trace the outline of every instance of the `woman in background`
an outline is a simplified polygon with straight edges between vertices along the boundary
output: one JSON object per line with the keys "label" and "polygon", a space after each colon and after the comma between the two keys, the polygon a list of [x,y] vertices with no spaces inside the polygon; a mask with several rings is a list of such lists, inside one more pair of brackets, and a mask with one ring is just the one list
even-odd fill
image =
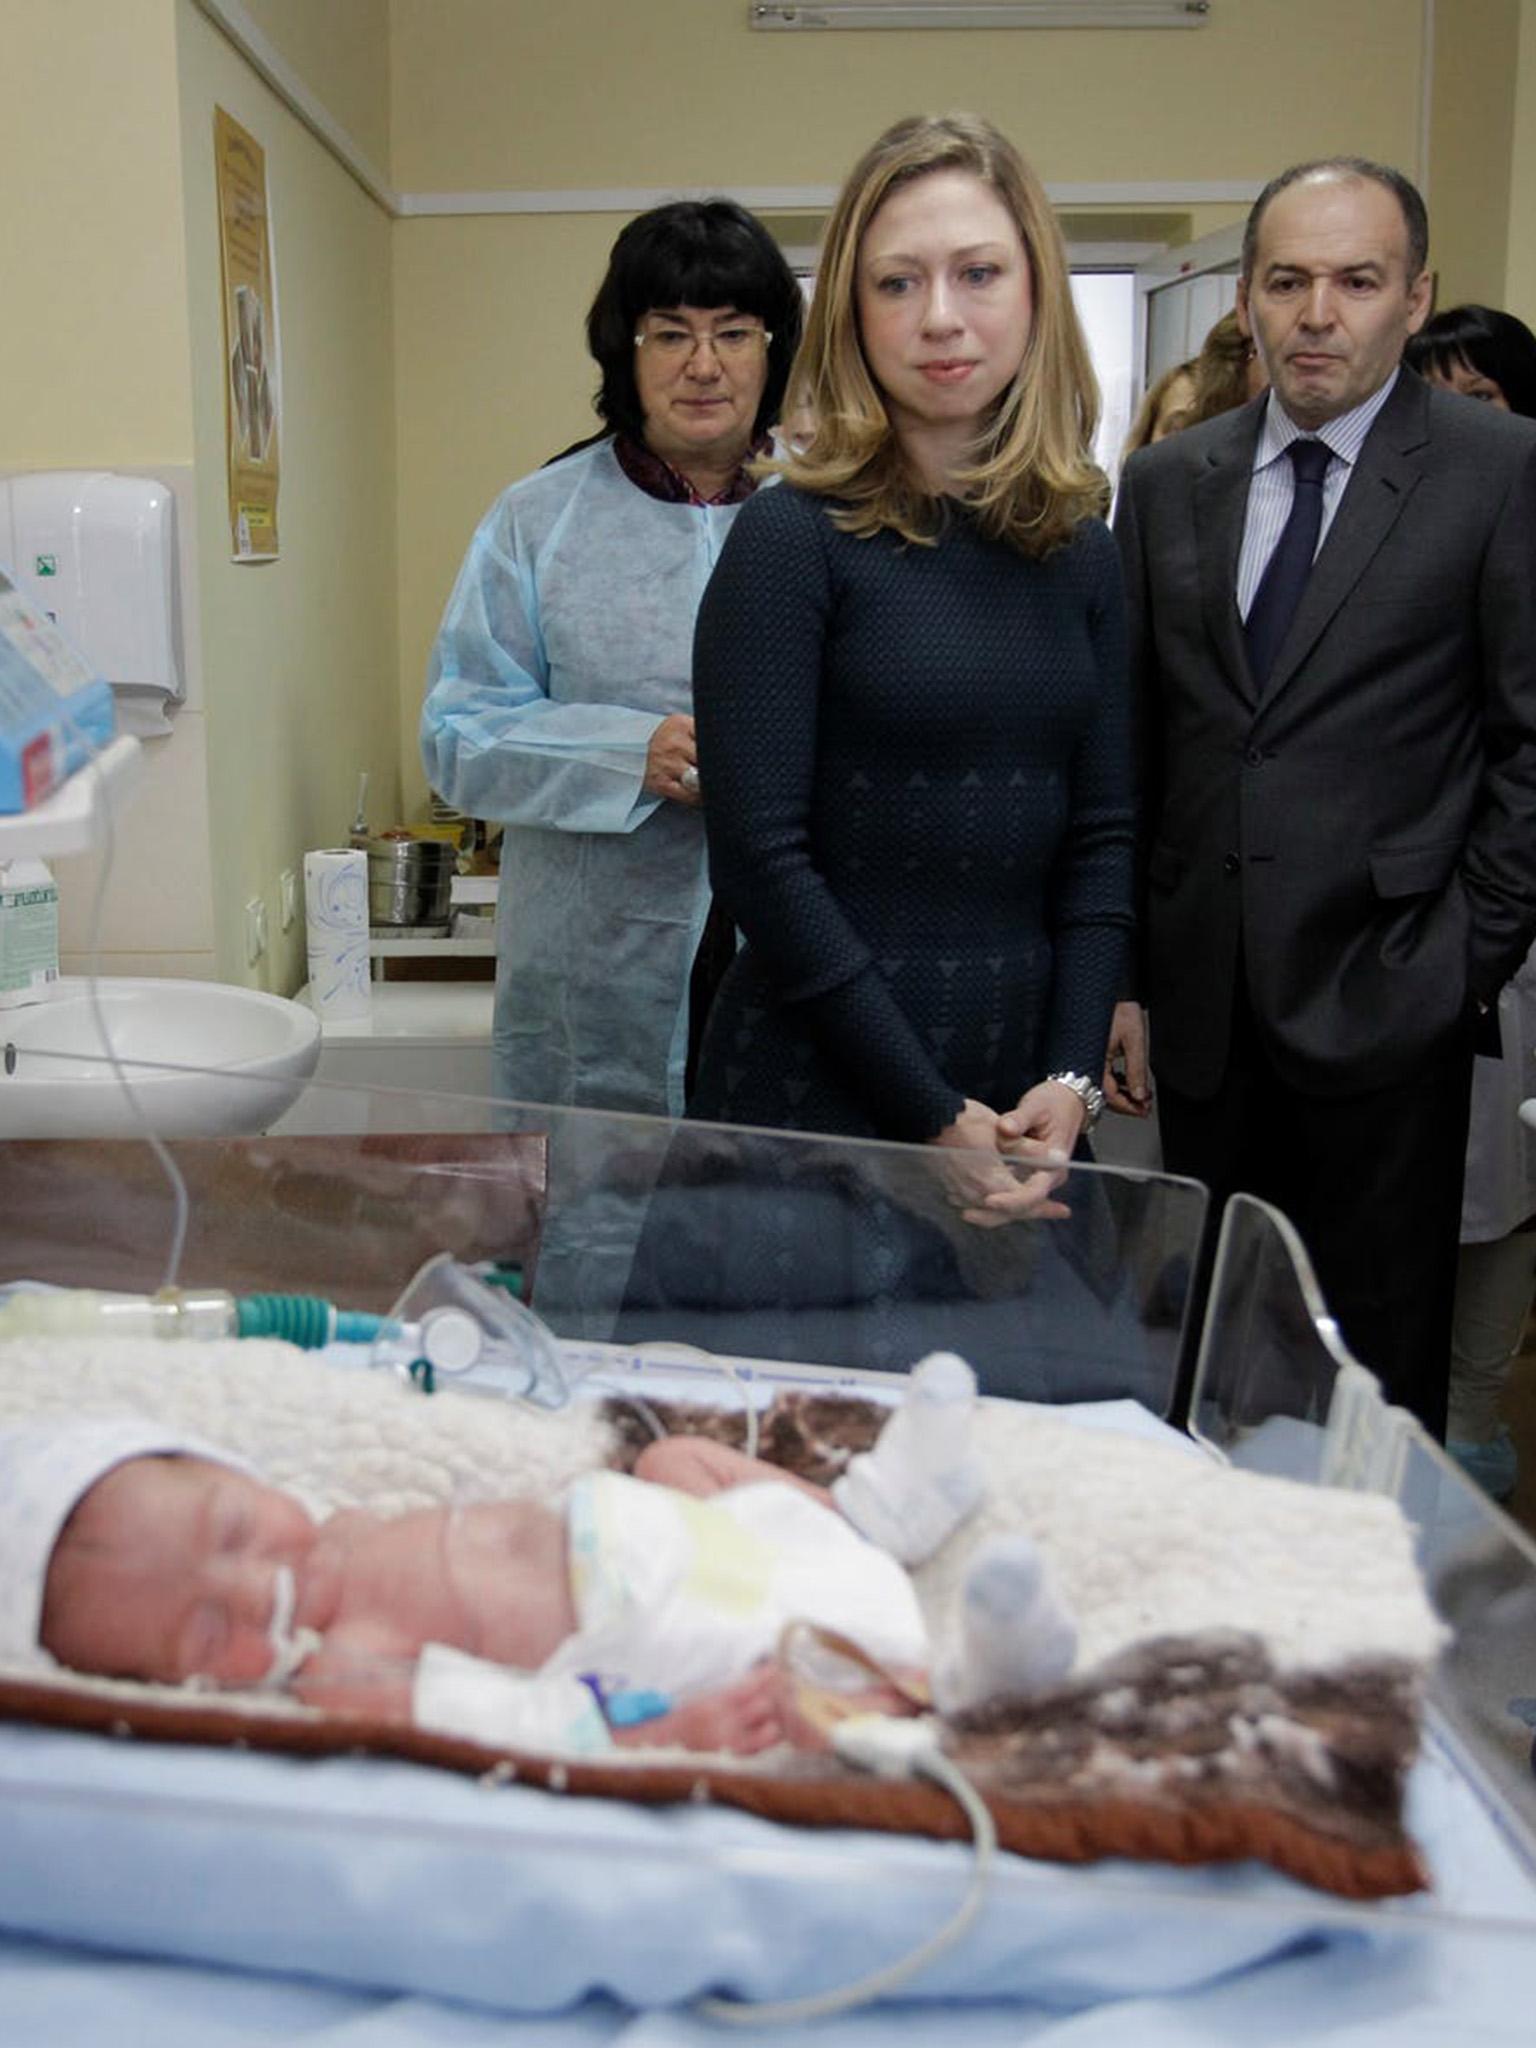
{"label": "woman in background", "polygon": [[1524,417],[1536,417],[1536,337],[1526,323],[1508,312],[1468,303],[1433,316],[1409,342],[1404,360],[1430,382]]}
{"label": "woman in background", "polygon": [[1222,316],[1208,332],[1197,357],[1164,372],[1146,391],[1125,445],[1124,456],[1241,405],[1265,389],[1268,381],[1251,341],[1241,331],[1233,311]]}
{"label": "woman in background", "polygon": [[1228,311],[1211,327],[1192,366],[1192,395],[1186,411],[1176,424],[1183,430],[1241,406],[1267,388],[1268,379],[1253,343],[1241,330],[1235,312]]}
{"label": "woman in background", "polygon": [[1194,399],[1193,359],[1165,370],[1146,390],[1124,445],[1124,458],[1144,447],[1156,444],[1187,423],[1187,412]]}
{"label": "woman in background", "polygon": [[[1508,1499],[1519,1476],[1515,1447],[1499,1411],[1510,1364],[1521,1344],[1536,1282],[1536,1136],[1518,1121],[1520,1100],[1536,1094],[1536,953],[1536,948],[1501,994],[1498,1007],[1502,1057],[1476,1059],[1453,1322],[1447,1449],[1494,1499]],[[1405,361],[1432,384],[1524,416],[1536,418],[1536,336],[1518,317],[1471,303],[1436,315],[1409,341]]]}
{"label": "woman in background", "polygon": [[1021,1193],[998,1153],[1070,1155],[1097,1112],[1106,1033],[1131,921],[1131,806],[1122,597],[1114,548],[1100,518],[1107,489],[1089,454],[1098,398],[1071,297],[1060,235],[1038,179],[995,128],[971,116],[905,119],[882,136],[853,170],[830,221],[796,384],[812,437],[782,464],[784,482],[744,507],[699,612],[694,692],[714,884],[746,939],[716,998],[689,1114],[719,1121],[902,1139],[990,1154],[996,1165],[967,1168],[967,1214],[978,1223],[1005,1221]]}
{"label": "woman in background", "polygon": [[709,900],[689,681],[695,609],[738,508],[755,488],[748,461],[766,451],[801,329],[801,291],[766,228],[732,201],[676,201],[638,217],[621,232],[587,319],[587,343],[602,372],[595,406],[608,431],[506,490],[472,539],[433,650],[420,742],[430,784],[464,813],[504,824],[494,1039],[497,1092],[511,1099],[665,1114],[681,1111],[688,1032],[688,983]]}

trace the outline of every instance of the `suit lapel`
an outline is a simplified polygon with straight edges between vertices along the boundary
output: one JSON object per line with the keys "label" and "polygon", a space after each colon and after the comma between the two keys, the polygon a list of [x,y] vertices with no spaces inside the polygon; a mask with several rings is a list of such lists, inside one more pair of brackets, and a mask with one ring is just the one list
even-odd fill
{"label": "suit lapel", "polygon": [[1394,527],[1422,473],[1424,449],[1428,441],[1426,392],[1418,381],[1403,373],[1362,447],[1287,634],[1279,650],[1264,695],[1267,704],[1285,688],[1350,595]]}
{"label": "suit lapel", "polygon": [[1234,687],[1251,705],[1257,696],[1247,664],[1242,625],[1236,602],[1237,571],[1256,441],[1264,402],[1261,398],[1233,413],[1203,451],[1193,483],[1194,520],[1204,614],[1210,642]]}

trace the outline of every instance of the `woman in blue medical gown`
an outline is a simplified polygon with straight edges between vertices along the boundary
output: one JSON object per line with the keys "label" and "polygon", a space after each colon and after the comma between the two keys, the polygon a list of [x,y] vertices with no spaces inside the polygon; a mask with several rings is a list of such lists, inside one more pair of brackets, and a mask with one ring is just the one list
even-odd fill
{"label": "woman in blue medical gown", "polygon": [[420,735],[431,785],[464,813],[504,824],[494,1039],[498,1092],[512,1099],[664,1114],[682,1110],[690,973],[708,908],[704,836],[691,711],[691,650],[697,605],[738,507],[755,488],[746,466],[765,449],[800,333],[801,292],[770,235],[738,205],[717,201],[671,203],[637,218],[620,234],[587,320],[588,345],[602,372],[595,404],[606,431],[506,490],[481,522],[462,565],[434,647]]}

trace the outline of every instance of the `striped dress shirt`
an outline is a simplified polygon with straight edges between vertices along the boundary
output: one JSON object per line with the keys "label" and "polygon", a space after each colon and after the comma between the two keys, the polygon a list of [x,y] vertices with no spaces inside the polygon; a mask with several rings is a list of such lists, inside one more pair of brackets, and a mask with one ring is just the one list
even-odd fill
{"label": "striped dress shirt", "polygon": [[[1304,436],[1271,392],[1255,448],[1238,569],[1236,593],[1239,613],[1245,622],[1266,568],[1290,514],[1294,490],[1294,469],[1285,452],[1293,441]],[[1323,424],[1316,435],[1332,452],[1323,487],[1323,514],[1317,547],[1320,552],[1366,436],[1398,379],[1396,370],[1363,404]]]}

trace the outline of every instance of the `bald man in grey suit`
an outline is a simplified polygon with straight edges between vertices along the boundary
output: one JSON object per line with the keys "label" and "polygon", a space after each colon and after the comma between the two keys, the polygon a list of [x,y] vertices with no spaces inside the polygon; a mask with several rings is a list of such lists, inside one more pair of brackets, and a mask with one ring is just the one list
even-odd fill
{"label": "bald man in grey suit", "polygon": [[[1145,767],[1142,974],[1167,1167],[1206,1180],[1219,1200],[1241,1188],[1275,1202],[1297,1224],[1349,1346],[1436,1433],[1442,1435],[1471,1061],[1481,1022],[1536,933],[1536,425],[1424,386],[1399,360],[1431,303],[1421,198],[1399,172],[1346,158],[1298,168],[1271,182],[1249,216],[1236,310],[1271,376],[1269,395],[1133,457],[1123,477],[1116,521],[1128,586]],[[1144,1074],[1141,1010],[1122,1005],[1115,1032],[1134,1098]]]}

